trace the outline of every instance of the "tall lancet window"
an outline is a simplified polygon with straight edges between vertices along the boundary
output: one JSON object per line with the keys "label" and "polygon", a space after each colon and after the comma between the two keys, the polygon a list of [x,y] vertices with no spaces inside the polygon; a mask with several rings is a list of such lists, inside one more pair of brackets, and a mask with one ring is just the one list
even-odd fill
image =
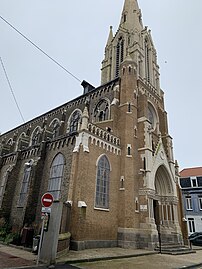
{"label": "tall lancet window", "polygon": [[0,185],[0,208],[1,208],[3,200],[4,195],[7,182],[9,173],[9,170],[7,170],[3,175]]}
{"label": "tall lancet window", "polygon": [[115,77],[118,77],[119,75],[119,71],[120,65],[123,61],[124,57],[124,41],[122,37],[120,37],[117,44],[116,49],[116,64]]}
{"label": "tall lancet window", "polygon": [[104,155],[99,159],[97,167],[96,190],[95,205],[95,207],[99,208],[108,209],[109,207],[109,189],[110,171],[110,166],[108,158]]}
{"label": "tall lancet window", "polygon": [[61,187],[62,183],[64,166],[65,162],[64,157],[60,152],[59,154],[57,154],[52,163],[50,173],[48,187],[48,192],[52,193],[53,196],[55,200],[59,200],[61,192]]}
{"label": "tall lancet window", "polygon": [[19,207],[24,207],[26,204],[26,202],[29,190],[30,180],[31,171],[33,162],[31,159],[30,161],[25,164],[24,172],[23,176],[23,180],[22,181],[20,194],[18,204]]}
{"label": "tall lancet window", "polygon": [[145,73],[146,79],[149,83],[150,81],[150,73],[149,58],[149,45],[147,39],[145,39]]}

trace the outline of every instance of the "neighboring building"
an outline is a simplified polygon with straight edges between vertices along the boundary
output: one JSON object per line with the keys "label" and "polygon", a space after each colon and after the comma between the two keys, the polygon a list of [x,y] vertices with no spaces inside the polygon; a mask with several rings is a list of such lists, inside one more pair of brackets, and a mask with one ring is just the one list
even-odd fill
{"label": "neighboring building", "polygon": [[202,167],[196,167],[194,168],[189,168],[183,169],[180,173],[180,184],[182,192],[182,197],[184,208],[184,219],[187,223],[187,227],[189,235],[194,232],[202,232]]}
{"label": "neighboring building", "polygon": [[105,57],[102,63],[102,84],[97,89],[83,80],[84,92],[81,96],[34,119],[0,136],[0,203],[0,216],[8,219],[15,231],[19,231],[25,223],[35,228],[35,233],[39,232],[41,221],[41,205],[40,201],[42,194],[48,191],[54,195],[55,199],[54,205],[60,208],[57,219],[60,224],[58,251],[66,248],[65,236],[66,232],[71,232],[71,246],[75,249],[118,246],[123,247],[146,248],[154,248],[158,242],[158,227],[159,225],[163,242],[181,243],[182,238],[178,220],[178,201],[176,185],[178,181],[173,153],[172,139],[168,132],[167,115],[164,104],[164,92],[160,89],[159,76],[159,69],[156,52],[150,30],[143,26],[141,13],[136,0],[125,0],[120,25],[114,36],[111,27],[105,50]]}

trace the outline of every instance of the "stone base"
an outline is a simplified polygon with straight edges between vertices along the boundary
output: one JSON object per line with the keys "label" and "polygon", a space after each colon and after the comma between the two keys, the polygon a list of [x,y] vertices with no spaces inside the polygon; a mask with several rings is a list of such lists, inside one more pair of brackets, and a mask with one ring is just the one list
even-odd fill
{"label": "stone base", "polygon": [[116,247],[118,246],[117,241],[118,240],[92,240],[80,241],[76,241],[72,240],[70,244],[70,249],[78,251],[79,250],[89,249],[98,248],[109,248]]}
{"label": "stone base", "polygon": [[[159,235],[155,225],[150,225],[150,226],[140,229],[133,229],[119,228],[118,231],[118,246],[124,248],[128,248],[145,249],[154,250],[159,244]],[[162,227],[164,226],[160,227],[161,242],[166,244],[168,243],[173,244],[177,244],[181,245],[183,244],[183,240],[182,235],[180,232],[173,228],[169,227]]]}
{"label": "stone base", "polygon": [[161,226],[160,229],[162,243],[168,244],[166,243],[178,244],[182,245],[183,243],[183,238],[181,232],[177,231],[178,232],[173,231],[173,229],[167,227]]}
{"label": "stone base", "polygon": [[118,233],[118,246],[124,248],[146,249],[148,249],[152,250],[157,246],[158,242],[158,234],[156,230],[149,230],[127,229],[119,228]]}
{"label": "stone base", "polygon": [[[96,248],[105,248],[118,247],[125,248],[142,249],[146,249],[153,250],[159,246],[159,235],[155,225],[151,224],[142,226],[141,229],[125,228],[118,228],[117,240],[95,240],[75,241],[71,241],[70,248],[73,250],[80,250]],[[182,244],[183,242],[181,233],[174,231],[177,231],[175,227],[167,227],[161,226],[160,229],[162,243]]]}

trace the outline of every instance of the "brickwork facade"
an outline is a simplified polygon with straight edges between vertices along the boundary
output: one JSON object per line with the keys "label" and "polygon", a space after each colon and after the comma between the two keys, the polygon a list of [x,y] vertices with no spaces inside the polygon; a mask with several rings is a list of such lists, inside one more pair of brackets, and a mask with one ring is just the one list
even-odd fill
{"label": "brickwork facade", "polygon": [[137,1],[133,0],[125,0],[120,26],[114,37],[111,28],[105,51],[105,58],[102,64],[102,85],[96,89],[84,81],[84,94],[79,97],[0,136],[0,183],[1,188],[0,205],[0,217],[5,218],[12,224],[13,230],[18,231],[26,224],[34,227],[35,233],[39,233],[41,222],[41,196],[48,191],[55,195],[55,203],[62,204],[61,224],[58,249],[62,251],[62,246],[67,247],[68,238],[67,233],[71,232],[71,245],[73,249],[113,246],[144,248],[154,248],[158,243],[158,228],[160,227],[163,241],[181,242],[181,233],[178,222],[178,215],[177,211],[178,203],[176,184],[177,177],[171,138],[168,131],[167,114],[164,108],[164,93],[160,88],[158,67],[156,57],[156,53],[149,30],[142,25],[141,16]]}

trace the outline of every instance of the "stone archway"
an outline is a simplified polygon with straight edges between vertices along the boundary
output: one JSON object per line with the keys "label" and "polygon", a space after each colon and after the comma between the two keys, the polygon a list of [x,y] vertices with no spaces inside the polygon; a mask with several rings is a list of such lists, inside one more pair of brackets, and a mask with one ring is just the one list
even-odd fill
{"label": "stone archway", "polygon": [[162,165],[157,169],[155,177],[155,185],[156,195],[161,196],[173,196],[173,191],[172,179],[171,179],[169,174],[165,166],[163,165]]}
{"label": "stone archway", "polygon": [[165,166],[161,165],[157,170],[156,172],[155,179],[155,197],[158,202],[158,211],[159,209],[158,216],[159,220],[157,221],[162,225],[168,227],[172,226],[175,219],[174,214],[174,209],[172,201],[173,201],[174,193],[172,182],[172,180]]}
{"label": "stone archway", "polygon": [[175,241],[175,240],[172,236],[172,234],[176,232],[176,222],[178,222],[177,211],[177,206],[174,188],[174,185],[171,177],[167,169],[164,165],[161,165],[157,170],[155,176],[155,196],[153,202],[153,206],[155,223],[158,229],[160,225],[161,232],[163,236],[163,241],[167,242],[171,241]]}

